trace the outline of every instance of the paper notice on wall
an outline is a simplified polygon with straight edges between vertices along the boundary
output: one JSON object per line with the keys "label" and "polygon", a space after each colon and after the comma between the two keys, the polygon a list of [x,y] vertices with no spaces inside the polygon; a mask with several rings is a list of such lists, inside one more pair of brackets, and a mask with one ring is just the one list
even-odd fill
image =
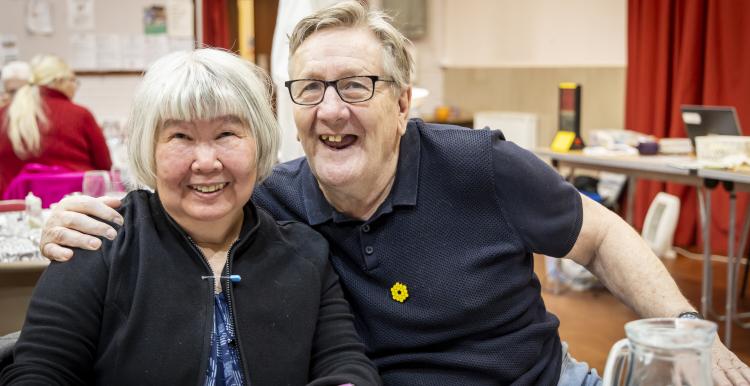
{"label": "paper notice on wall", "polygon": [[51,35],[54,31],[52,17],[52,3],[48,0],[28,0],[26,11],[26,25],[28,32],[32,35]]}
{"label": "paper notice on wall", "polygon": [[168,37],[164,34],[165,35],[149,35],[145,36],[145,54],[146,66],[148,66],[152,63],[157,59],[165,55],[170,52],[170,46]]}
{"label": "paper notice on wall", "polygon": [[189,51],[195,49],[195,43],[194,38],[190,37],[171,37],[169,40],[169,44],[170,48],[168,49],[172,52],[177,51]]}
{"label": "paper notice on wall", "polygon": [[122,69],[129,70],[142,70],[146,68],[145,51],[145,37],[142,35],[122,35],[120,40],[121,48],[121,59]]}
{"label": "paper notice on wall", "polygon": [[20,55],[17,36],[13,34],[0,34],[0,66],[1,66],[11,61],[19,60]]}
{"label": "paper notice on wall", "polygon": [[167,18],[167,33],[173,37],[194,37],[194,17],[193,4],[191,1],[179,0],[170,0],[167,4],[166,10]]}
{"label": "paper notice on wall", "polygon": [[102,70],[118,70],[122,68],[121,59],[121,42],[120,35],[114,34],[101,34],[96,36],[96,53],[97,69]]}
{"label": "paper notice on wall", "polygon": [[70,38],[70,65],[76,70],[97,70],[97,40],[95,34],[73,34]]}
{"label": "paper notice on wall", "polygon": [[95,29],[94,0],[67,0],[67,16],[69,29],[76,31],[90,31]]}
{"label": "paper notice on wall", "polygon": [[144,34],[151,35],[166,34],[167,16],[165,7],[161,5],[152,5],[143,9],[143,16]]}

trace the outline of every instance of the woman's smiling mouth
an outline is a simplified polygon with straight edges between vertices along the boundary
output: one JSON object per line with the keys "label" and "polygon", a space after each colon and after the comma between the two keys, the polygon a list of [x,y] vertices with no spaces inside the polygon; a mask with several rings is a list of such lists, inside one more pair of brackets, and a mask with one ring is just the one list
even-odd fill
{"label": "woman's smiling mouth", "polygon": [[213,193],[223,189],[224,188],[229,184],[225,182],[225,183],[214,184],[210,185],[188,185],[190,188],[198,192],[203,193]]}

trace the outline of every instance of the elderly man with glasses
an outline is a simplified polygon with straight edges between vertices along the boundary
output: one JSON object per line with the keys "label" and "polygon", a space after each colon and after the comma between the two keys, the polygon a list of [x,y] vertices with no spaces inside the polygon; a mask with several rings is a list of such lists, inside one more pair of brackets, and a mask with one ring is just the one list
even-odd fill
{"label": "elderly man with glasses", "polygon": [[[611,291],[644,317],[696,315],[666,270],[635,231],[613,213],[581,195],[560,176],[532,154],[504,140],[501,132],[434,125],[407,118],[411,99],[412,58],[407,49],[408,41],[379,12],[369,12],[356,2],[344,2],[303,19],[290,37],[290,81],[285,82],[294,105],[294,118],[306,157],[277,166],[272,176],[257,188],[253,201],[269,210],[278,220],[305,221],[325,236],[331,244],[331,259],[354,311],[357,329],[387,385],[516,385],[597,384],[601,380],[587,366],[571,359],[557,334],[559,319],[546,311],[533,268],[532,252],[573,259],[593,271]],[[44,233],[43,253],[57,260],[70,259],[72,252],[61,245],[97,249],[100,241],[77,231],[112,237],[115,230],[73,210],[116,222],[123,221],[108,205],[116,206],[118,201],[76,198],[66,201],[57,208]],[[750,377],[750,371],[718,341],[713,349],[717,381],[730,379],[737,384]]]}

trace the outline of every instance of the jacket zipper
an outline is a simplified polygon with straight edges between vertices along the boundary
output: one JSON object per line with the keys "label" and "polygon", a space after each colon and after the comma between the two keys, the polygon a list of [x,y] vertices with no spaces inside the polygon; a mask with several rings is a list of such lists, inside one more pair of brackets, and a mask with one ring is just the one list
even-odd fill
{"label": "jacket zipper", "polygon": [[[228,279],[224,279],[227,292],[227,301],[229,308],[230,317],[232,318],[232,327],[235,337],[236,345],[239,359],[243,369],[243,383],[248,386],[249,384],[247,367],[243,358],[242,347],[239,341],[239,333],[236,327],[236,319],[234,315],[231,299],[231,281]],[[205,267],[214,277],[215,275],[204,254],[194,241],[189,235],[184,235],[191,245],[201,258]],[[212,314],[211,333],[212,335],[215,325],[215,312],[214,297],[215,285],[211,281],[210,292],[210,299]],[[225,270],[224,275],[228,276],[231,271],[231,253],[239,240],[238,238],[230,247],[227,253],[227,261],[225,264]],[[199,382],[200,386],[205,382]],[[212,355],[209,351],[209,356]],[[205,368],[203,372],[205,375]],[[210,346],[210,337],[209,344]],[[208,364],[207,362],[206,369]]]}
{"label": "jacket zipper", "polygon": [[[231,280],[227,279],[224,279],[224,283],[226,291],[228,307],[232,323],[232,327],[235,338],[235,346],[243,371],[243,377],[244,375],[243,383],[246,385],[250,385],[248,368],[244,360],[245,354],[244,356],[243,347],[240,341],[240,335],[237,327],[238,325],[236,315],[234,311],[233,300],[233,286]],[[235,241],[230,247],[227,253],[227,260],[224,273],[225,276],[230,276],[232,271],[232,253],[238,241]]]}
{"label": "jacket zipper", "polygon": [[[206,365],[202,366],[204,368],[202,372],[204,378],[199,378],[198,386],[205,384],[205,376],[210,360],[210,356],[212,355],[211,348],[211,338],[215,324],[214,317],[215,319],[215,305],[213,304],[214,300],[214,283],[211,281],[209,298],[211,306],[210,308],[212,316],[211,331],[209,335],[209,357],[202,359]],[[206,268],[213,275],[214,275],[209,263],[203,253],[191,237],[186,234],[182,235],[188,240],[194,251],[200,256],[201,260],[204,264],[204,268]]]}

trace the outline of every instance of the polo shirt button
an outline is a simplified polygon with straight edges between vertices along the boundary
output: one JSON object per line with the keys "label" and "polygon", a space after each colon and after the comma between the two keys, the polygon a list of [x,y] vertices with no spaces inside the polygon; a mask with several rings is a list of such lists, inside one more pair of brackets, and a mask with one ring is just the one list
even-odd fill
{"label": "polo shirt button", "polygon": [[361,230],[366,233],[370,231],[370,226],[369,224],[365,224],[361,226]]}
{"label": "polo shirt button", "polygon": [[365,248],[365,252],[368,256],[369,255],[373,254],[374,250],[375,249],[371,246],[366,246]]}

